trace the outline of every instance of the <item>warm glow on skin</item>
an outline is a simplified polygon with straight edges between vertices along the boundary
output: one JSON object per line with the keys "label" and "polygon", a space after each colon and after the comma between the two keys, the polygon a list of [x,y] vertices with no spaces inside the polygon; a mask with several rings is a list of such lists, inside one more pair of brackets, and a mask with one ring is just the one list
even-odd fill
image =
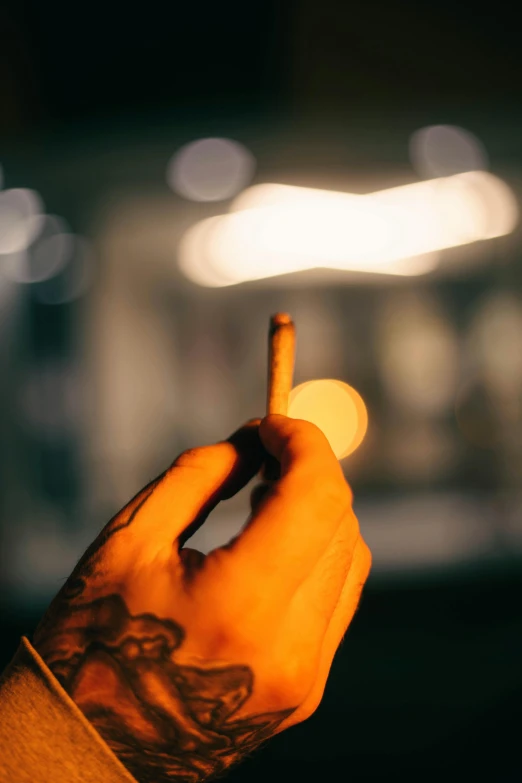
{"label": "warm glow on skin", "polygon": [[301,384],[291,391],[289,406],[289,417],[306,420],[313,423],[320,428],[328,440],[333,451],[339,460],[345,458],[356,450],[365,436],[368,424],[368,416],[366,407],[360,395],[346,383],[331,379],[320,379]]}

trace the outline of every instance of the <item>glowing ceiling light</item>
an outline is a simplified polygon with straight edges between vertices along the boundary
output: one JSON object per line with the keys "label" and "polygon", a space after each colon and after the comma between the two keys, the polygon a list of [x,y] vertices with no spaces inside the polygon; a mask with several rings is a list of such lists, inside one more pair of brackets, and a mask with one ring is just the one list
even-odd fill
{"label": "glowing ceiling light", "polygon": [[332,191],[273,183],[262,183],[250,187],[241,192],[232,202],[230,211],[234,212],[249,209],[272,206],[285,205],[293,205],[314,206],[319,202],[324,205],[330,204],[339,205],[342,197],[342,203],[346,206],[355,204],[360,200],[361,195],[336,191]]}
{"label": "glowing ceiling light", "polygon": [[201,285],[223,286],[315,268],[325,268],[381,274],[416,275],[432,270],[437,264],[437,251],[510,233],[518,221],[518,207],[513,193],[503,181],[488,172],[475,171],[394,188],[363,196],[271,184],[250,189],[232,206],[240,211],[202,221],[189,229],[181,240],[179,262],[182,272]]}
{"label": "glowing ceiling light", "polygon": [[293,389],[290,395],[288,415],[293,418],[302,419],[312,422],[321,429],[338,459],[343,459],[356,450],[364,438],[368,424],[367,408],[358,392],[346,383],[331,379],[320,379],[303,383]]}

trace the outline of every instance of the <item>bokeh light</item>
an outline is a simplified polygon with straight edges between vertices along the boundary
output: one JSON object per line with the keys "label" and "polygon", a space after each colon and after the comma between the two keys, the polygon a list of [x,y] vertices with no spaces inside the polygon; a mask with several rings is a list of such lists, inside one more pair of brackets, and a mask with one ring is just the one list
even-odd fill
{"label": "bokeh light", "polygon": [[14,282],[27,284],[40,282],[48,279],[59,273],[68,262],[72,254],[74,238],[69,232],[64,221],[56,216],[46,215],[41,217],[41,224],[38,238],[30,247],[17,253],[13,253],[5,258],[2,264],[3,274]]}
{"label": "bokeh light", "polygon": [[483,301],[472,322],[469,339],[468,352],[470,358],[475,364],[473,371],[477,372],[486,389],[504,410],[514,404],[518,407],[522,386],[522,306],[517,296],[506,290],[500,290]]}
{"label": "bokeh light", "polygon": [[499,435],[498,422],[499,408],[485,386],[476,379],[471,379],[460,386],[455,401],[455,421],[464,440],[476,447],[483,449],[496,449],[499,445]]}
{"label": "bokeh light", "polygon": [[398,482],[409,484],[438,480],[450,474],[454,470],[459,453],[459,445],[450,427],[443,421],[418,417],[414,418],[400,416],[389,422],[383,437],[383,455],[390,475]]}
{"label": "bokeh light", "polygon": [[338,459],[343,459],[355,451],[361,443],[366,433],[368,424],[368,416],[365,404],[358,392],[346,383],[332,379],[317,379],[300,384],[291,391],[288,415],[293,418],[306,420],[313,423],[321,429]]}
{"label": "bokeh light", "polygon": [[41,304],[52,305],[65,304],[73,301],[85,295],[91,286],[94,274],[94,255],[90,243],[83,237],[71,235],[72,244],[70,260],[60,271],[51,278],[46,280],[35,287],[34,296]]}
{"label": "bokeh light", "polygon": [[47,437],[58,438],[71,431],[81,419],[84,401],[84,389],[79,368],[57,359],[45,359],[28,370],[22,384],[19,404],[27,424],[36,431],[45,432]]}
{"label": "bokeh light", "polygon": [[476,171],[488,168],[488,158],[485,148],[478,138],[468,131],[460,127],[449,125],[435,125],[420,129],[413,134],[410,141],[410,156],[412,164],[419,175],[426,178],[446,176],[469,171]]}
{"label": "bokeh light", "polygon": [[25,251],[38,235],[42,229],[44,220],[43,216],[44,206],[41,197],[33,190],[21,188],[15,188],[0,192],[0,254],[9,255]]}
{"label": "bokeh light", "polygon": [[224,287],[234,284],[235,280],[228,277],[213,267],[208,261],[208,248],[212,246],[212,237],[213,231],[219,224],[219,218],[211,218],[198,222],[189,228],[181,238],[178,248],[178,266],[183,274],[194,283],[203,287]]}
{"label": "bokeh light", "polygon": [[459,361],[459,349],[455,333],[451,323],[437,305],[435,300],[420,293],[398,294],[390,300],[384,309],[378,324],[379,339],[380,369],[384,386],[394,404],[406,412],[428,416],[436,416],[447,413],[452,407],[456,390]]}
{"label": "bokeh light", "polygon": [[513,231],[518,222],[519,210],[517,200],[512,190],[503,180],[488,172],[482,171],[471,171],[450,177],[433,180],[433,187],[440,191],[438,197],[440,201],[441,217],[446,226],[446,230],[452,237],[454,246],[506,235]]}
{"label": "bokeh light", "polygon": [[171,159],[167,168],[167,182],[172,189],[186,199],[205,202],[219,201],[232,198],[250,182],[255,169],[255,161],[253,155],[239,142],[222,138],[206,138],[184,145]]}

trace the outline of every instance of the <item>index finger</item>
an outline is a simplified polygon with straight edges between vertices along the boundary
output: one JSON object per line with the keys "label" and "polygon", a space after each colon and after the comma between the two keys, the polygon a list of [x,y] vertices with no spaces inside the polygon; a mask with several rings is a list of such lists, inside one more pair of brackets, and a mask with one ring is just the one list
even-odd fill
{"label": "index finger", "polygon": [[341,521],[351,506],[352,495],[339,463],[322,431],[311,423],[279,415],[270,415],[261,422],[259,432],[263,445],[281,464],[281,477],[268,491],[241,534],[226,547],[232,572],[240,580],[244,578],[262,580],[263,586],[277,585],[278,595],[291,595],[307,576],[334,536]]}

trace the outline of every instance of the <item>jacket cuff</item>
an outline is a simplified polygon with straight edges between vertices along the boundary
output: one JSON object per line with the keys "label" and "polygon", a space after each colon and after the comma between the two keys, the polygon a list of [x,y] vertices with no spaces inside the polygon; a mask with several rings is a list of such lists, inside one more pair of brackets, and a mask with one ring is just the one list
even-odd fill
{"label": "jacket cuff", "polygon": [[126,769],[65,691],[28,640],[24,636],[13,659],[0,678],[0,783],[82,783],[136,783],[135,779]]}

